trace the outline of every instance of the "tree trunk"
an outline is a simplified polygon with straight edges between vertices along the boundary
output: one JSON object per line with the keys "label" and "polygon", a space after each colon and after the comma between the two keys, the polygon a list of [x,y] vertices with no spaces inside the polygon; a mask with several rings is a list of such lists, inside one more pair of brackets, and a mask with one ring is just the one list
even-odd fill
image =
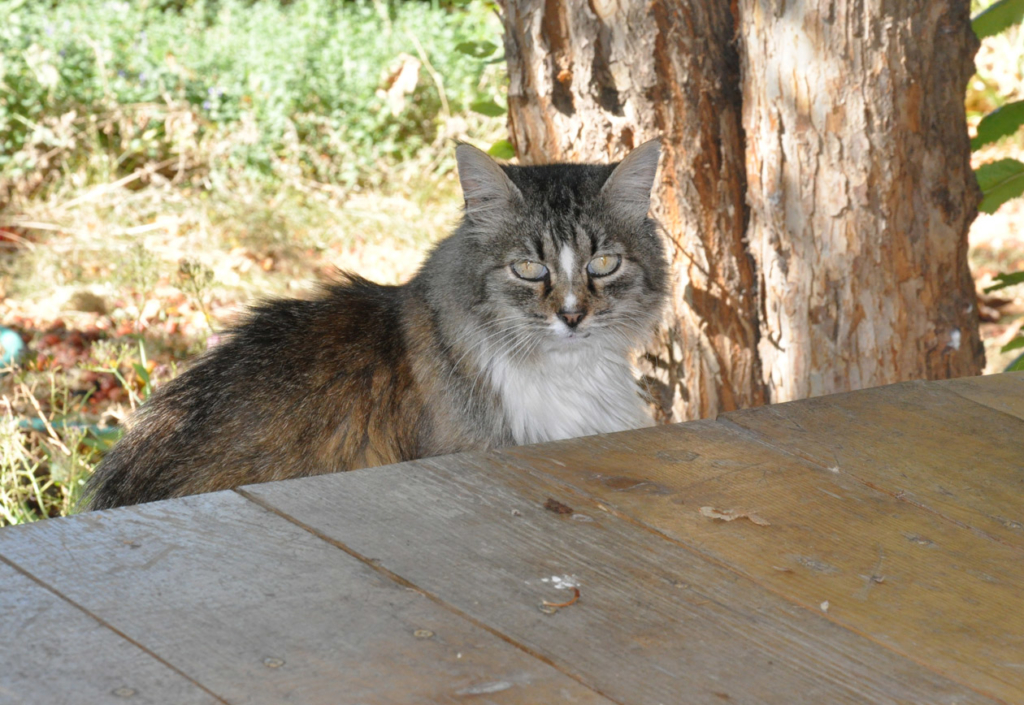
{"label": "tree trunk", "polygon": [[753,262],[744,249],[744,158],[738,80],[738,58],[733,47],[734,25],[728,4],[712,0],[683,7],[681,3],[656,0],[512,0],[505,7],[505,42],[510,76],[509,97],[510,133],[521,163],[542,163],[556,160],[605,161],[622,158],[634,146],[659,135],[664,136],[662,166],[653,211],[669,238],[675,287],[670,314],[659,339],[643,361],[663,420],[713,416],[719,411],[761,404],[766,400],[757,358],[757,310]]}
{"label": "tree trunk", "polygon": [[969,29],[968,0],[732,0],[574,0],[506,0],[505,41],[509,70],[509,126],[520,162],[615,160],[646,139],[663,136],[664,156],[653,211],[671,240],[675,287],[671,312],[660,338],[644,360],[664,420],[714,416],[721,411],[919,377],[935,378],[977,373],[982,365],[973,287],[966,261],[966,236],[979,196],[971,173],[962,96],[977,43]]}
{"label": "tree trunk", "polygon": [[760,357],[773,401],[784,401],[919,378],[942,378],[977,374],[983,365],[974,289],[967,261],[967,235],[980,196],[970,167],[963,92],[971,74],[978,44],[969,24],[969,0],[739,0],[740,31],[743,60],[744,125],[749,139],[747,157],[750,250],[756,260],[762,294]]}

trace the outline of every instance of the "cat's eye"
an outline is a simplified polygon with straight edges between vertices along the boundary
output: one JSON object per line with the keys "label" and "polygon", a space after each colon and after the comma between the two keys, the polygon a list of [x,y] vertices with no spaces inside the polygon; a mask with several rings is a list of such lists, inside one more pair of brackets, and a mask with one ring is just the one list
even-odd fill
{"label": "cat's eye", "polygon": [[615,272],[619,267],[621,263],[621,255],[611,254],[609,255],[601,255],[594,258],[587,264],[587,269],[590,274],[595,277],[600,277],[607,276]]}
{"label": "cat's eye", "polygon": [[511,268],[516,275],[522,279],[530,281],[538,281],[544,278],[548,274],[548,270],[546,266],[538,262],[527,260],[522,260],[512,263]]}

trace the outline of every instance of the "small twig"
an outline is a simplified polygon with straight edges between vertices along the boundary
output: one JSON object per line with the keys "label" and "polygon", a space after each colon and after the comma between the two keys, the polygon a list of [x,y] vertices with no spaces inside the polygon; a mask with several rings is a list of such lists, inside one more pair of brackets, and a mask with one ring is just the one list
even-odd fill
{"label": "small twig", "polygon": [[103,50],[98,43],[86,35],[83,35],[82,38],[93,50],[96,57],[98,73],[101,79],[103,87],[104,96],[108,98],[111,94],[109,82],[106,72],[106,66],[103,54]]}
{"label": "small twig", "polygon": [[38,401],[25,384],[21,383],[22,389],[37,412],[38,416],[47,430],[49,435],[59,448],[65,455],[70,457],[73,454],[61,440],[44,414]]}
{"label": "small twig", "polygon": [[542,601],[543,606],[557,608],[562,608],[570,606],[576,603],[580,597],[580,591],[578,587],[574,587],[574,596],[569,601],[561,603],[554,603],[546,600]]}
{"label": "small twig", "polygon": [[58,211],[65,210],[72,206],[95,199],[110,191],[126,185],[138,179],[179,162],[178,156],[155,164],[149,164],[114,182],[97,186],[80,196],[58,205],[53,210]]}
{"label": "small twig", "polygon": [[412,41],[427,71],[436,84],[443,107],[443,114],[446,124],[451,117],[451,112],[444,87],[442,78],[430,62],[426,53],[422,45],[415,35],[409,32],[406,32],[407,37]]}
{"label": "small twig", "polygon": [[4,238],[11,240],[15,244],[23,246],[32,251],[36,249],[35,243],[11,231],[6,229],[4,225],[0,225],[0,229],[4,230],[0,234]]}
{"label": "small twig", "polygon": [[166,224],[162,222],[157,221],[150,223],[121,229],[121,234],[132,236],[138,235],[166,228]]}
{"label": "small twig", "polygon": [[3,220],[1,227],[15,227],[30,230],[39,230],[57,232],[67,232],[69,229],[57,224],[39,221],[33,221]]}

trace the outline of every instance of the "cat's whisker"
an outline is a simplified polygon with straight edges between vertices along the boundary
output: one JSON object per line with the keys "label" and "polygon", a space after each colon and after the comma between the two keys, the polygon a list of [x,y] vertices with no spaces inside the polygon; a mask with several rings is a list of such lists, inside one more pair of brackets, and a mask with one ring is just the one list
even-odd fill
{"label": "cat's whisker", "polygon": [[[479,364],[477,373],[474,377],[473,382],[470,388],[470,401],[474,397],[481,381],[484,379],[485,375],[489,375],[493,373],[493,364],[498,355],[503,353],[496,352],[488,359],[486,363]],[[523,345],[524,340],[529,339],[518,335],[521,329],[515,330],[516,338],[513,343],[508,354],[510,356]]]}
{"label": "cat's whisker", "polygon": [[491,349],[506,344],[506,339],[510,337],[514,340],[518,337],[520,331],[530,327],[526,322],[520,325],[500,330],[483,338],[478,344],[467,349],[452,368],[445,383],[446,393],[451,394],[452,390],[450,383],[451,377],[457,366],[469,353],[479,352],[481,348],[486,348],[482,355],[478,356],[477,366],[477,373],[469,390],[469,394],[465,405],[467,409],[471,409],[474,396],[480,379],[487,366],[486,364],[480,364],[479,359],[488,356]]}
{"label": "cat's whisker", "polygon": [[[504,344],[506,338],[514,335],[516,329],[505,329],[486,336],[475,344],[468,347],[456,361],[452,364],[443,386],[449,397],[452,392],[451,381],[453,374],[458,370],[460,365],[465,358],[472,353],[479,352],[483,347],[488,350],[492,347]],[[467,406],[470,406],[472,399],[467,400]]]}

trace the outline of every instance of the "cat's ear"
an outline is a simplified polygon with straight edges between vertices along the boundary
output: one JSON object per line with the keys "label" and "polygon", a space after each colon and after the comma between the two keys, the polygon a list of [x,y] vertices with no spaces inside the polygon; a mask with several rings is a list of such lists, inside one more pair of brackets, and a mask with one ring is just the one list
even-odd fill
{"label": "cat's ear", "polygon": [[602,193],[607,202],[615,208],[632,217],[646,217],[650,206],[651,195],[660,155],[660,141],[655,139],[646,142],[632,150],[615,168],[602,188]]}
{"label": "cat's ear", "polygon": [[484,152],[468,144],[459,144],[456,150],[459,177],[465,200],[465,214],[471,215],[485,212],[506,206],[513,198],[520,195],[519,191],[500,166]]}

